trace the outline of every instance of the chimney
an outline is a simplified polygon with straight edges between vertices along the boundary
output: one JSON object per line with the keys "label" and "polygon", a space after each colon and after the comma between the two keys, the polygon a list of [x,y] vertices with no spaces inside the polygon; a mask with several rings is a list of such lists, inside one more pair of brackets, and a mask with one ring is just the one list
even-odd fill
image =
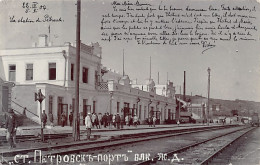
{"label": "chimney", "polygon": [[38,47],[43,47],[48,46],[47,41],[47,37],[49,37],[45,34],[40,34],[39,36],[39,40]]}

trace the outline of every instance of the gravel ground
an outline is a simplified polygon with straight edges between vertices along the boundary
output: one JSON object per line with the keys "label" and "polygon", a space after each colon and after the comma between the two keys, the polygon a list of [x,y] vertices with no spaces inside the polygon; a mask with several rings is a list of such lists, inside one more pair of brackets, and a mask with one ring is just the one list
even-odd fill
{"label": "gravel ground", "polygon": [[[143,142],[139,142],[131,144],[127,144],[122,146],[118,146],[107,148],[102,149],[104,150],[98,150],[80,154],[86,154],[91,155],[95,158],[93,162],[87,162],[86,164],[91,164],[105,165],[109,164],[109,160],[105,161],[103,160],[110,156],[120,155],[119,159],[114,159],[114,161],[111,161],[110,164],[118,164],[122,165],[123,164],[128,165],[133,164],[137,162],[137,158],[144,160],[147,158],[152,159],[152,157],[163,154],[190,144],[208,139],[210,137],[212,137],[229,132],[232,130],[236,130],[241,128],[229,128],[229,129],[204,132],[194,134],[190,134],[170,137],[166,138],[147,141]],[[178,159],[181,161],[186,159],[177,154],[177,155],[171,157],[164,160],[165,164],[171,164],[172,160],[174,164]],[[103,161],[97,161],[96,155],[97,157],[99,154],[102,155]],[[126,154],[129,159],[125,162],[122,154]]]}

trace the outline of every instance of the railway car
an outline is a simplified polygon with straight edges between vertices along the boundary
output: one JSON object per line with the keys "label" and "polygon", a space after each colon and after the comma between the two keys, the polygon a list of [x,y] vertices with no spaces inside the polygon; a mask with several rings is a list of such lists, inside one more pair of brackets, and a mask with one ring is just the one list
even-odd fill
{"label": "railway car", "polygon": [[252,117],[251,125],[254,126],[260,127],[259,126],[259,118],[258,113],[254,113],[254,115]]}

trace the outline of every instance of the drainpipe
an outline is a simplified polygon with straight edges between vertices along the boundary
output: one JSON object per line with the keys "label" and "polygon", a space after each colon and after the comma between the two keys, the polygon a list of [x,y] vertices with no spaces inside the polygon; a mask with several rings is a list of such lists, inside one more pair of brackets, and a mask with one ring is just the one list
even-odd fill
{"label": "drainpipe", "polygon": [[65,87],[66,80],[66,76],[67,62],[66,51],[64,50],[63,49],[62,53],[65,60],[65,64],[64,77],[64,82],[63,86]]}
{"label": "drainpipe", "polygon": [[150,98],[148,105],[148,110],[149,116],[147,117],[150,117],[150,104],[152,104],[152,100]]}

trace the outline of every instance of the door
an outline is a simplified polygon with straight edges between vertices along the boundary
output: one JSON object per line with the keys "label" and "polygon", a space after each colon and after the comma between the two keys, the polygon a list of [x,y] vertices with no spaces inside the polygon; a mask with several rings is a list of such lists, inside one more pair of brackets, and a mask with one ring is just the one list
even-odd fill
{"label": "door", "polygon": [[61,116],[64,112],[65,114],[65,125],[67,125],[68,115],[68,104],[65,104],[59,103],[58,114],[58,125],[62,125],[61,120]]}

